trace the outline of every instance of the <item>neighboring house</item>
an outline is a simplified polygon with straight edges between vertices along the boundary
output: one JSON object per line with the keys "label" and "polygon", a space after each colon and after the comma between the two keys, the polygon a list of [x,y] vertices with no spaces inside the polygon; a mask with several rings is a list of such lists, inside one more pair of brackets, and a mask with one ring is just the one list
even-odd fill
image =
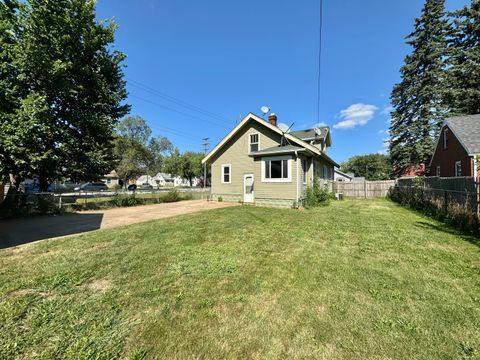
{"label": "neighboring house", "polygon": [[344,182],[361,182],[365,181],[365,177],[356,177],[354,173],[345,173],[336,168],[334,170],[334,179],[335,181]]}
{"label": "neighboring house", "polygon": [[104,175],[101,179],[101,181],[105,183],[108,187],[113,187],[117,185],[119,185],[119,177],[115,170],[113,170],[108,174]]}
{"label": "neighboring house", "polygon": [[229,201],[241,201],[247,203],[258,203],[288,206],[300,203],[303,199],[306,187],[312,184],[314,175],[321,179],[333,181],[335,162],[324,152],[331,144],[330,132],[328,127],[285,133],[277,126],[277,115],[271,114],[267,122],[255,114],[250,113],[217,145],[205,157],[201,162],[211,165],[211,195],[214,200],[220,198]]}
{"label": "neighboring house", "polygon": [[355,177],[353,173],[345,173],[336,168],[334,170],[334,179],[335,181],[346,182],[352,182],[354,178]]}
{"label": "neighboring house", "polygon": [[458,116],[447,119],[442,128],[430,165],[430,176],[450,177],[465,176],[472,176],[476,177],[480,176],[477,158],[480,154],[480,114],[476,115]]}
{"label": "neighboring house", "polygon": [[[157,173],[155,176],[143,175],[139,177],[136,181],[137,184],[149,184],[156,188],[161,187],[187,187],[191,185],[188,179],[181,178],[180,176],[174,176],[170,174],[166,173]],[[197,179],[195,177],[193,180],[193,184],[196,184]]]}

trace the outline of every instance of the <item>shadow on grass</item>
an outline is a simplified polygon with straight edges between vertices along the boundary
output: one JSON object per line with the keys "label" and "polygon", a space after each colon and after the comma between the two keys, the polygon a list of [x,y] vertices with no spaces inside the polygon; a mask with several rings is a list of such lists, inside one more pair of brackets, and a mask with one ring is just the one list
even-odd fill
{"label": "shadow on grass", "polygon": [[458,236],[467,241],[479,247],[480,247],[480,238],[476,236],[459,230],[455,228],[450,225],[442,223],[437,224],[433,224],[428,222],[420,221],[415,222],[415,226],[420,228],[434,230]]}
{"label": "shadow on grass", "polygon": [[0,220],[0,249],[7,248],[45,239],[83,233],[99,229],[103,218],[103,214],[67,214],[69,215],[49,216],[36,216],[4,220]]}

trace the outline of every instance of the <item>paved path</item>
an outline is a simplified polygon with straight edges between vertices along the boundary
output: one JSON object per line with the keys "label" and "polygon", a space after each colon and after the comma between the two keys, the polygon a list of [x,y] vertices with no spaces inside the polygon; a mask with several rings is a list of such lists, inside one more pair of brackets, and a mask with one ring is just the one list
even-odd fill
{"label": "paved path", "polygon": [[204,200],[191,200],[172,203],[149,205],[93,211],[86,211],[77,213],[58,216],[43,216],[6,220],[0,220],[0,249],[15,246],[40,240],[77,234],[100,229],[110,228],[157,219],[208,210],[233,206],[238,205],[237,203],[217,202],[208,202]]}

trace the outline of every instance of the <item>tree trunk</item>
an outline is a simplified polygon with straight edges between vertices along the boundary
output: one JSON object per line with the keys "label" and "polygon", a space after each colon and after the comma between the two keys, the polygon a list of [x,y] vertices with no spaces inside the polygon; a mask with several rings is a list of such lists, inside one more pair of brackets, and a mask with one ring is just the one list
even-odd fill
{"label": "tree trunk", "polygon": [[47,192],[48,190],[49,185],[48,180],[46,177],[42,176],[40,176],[39,181],[39,188],[40,192]]}

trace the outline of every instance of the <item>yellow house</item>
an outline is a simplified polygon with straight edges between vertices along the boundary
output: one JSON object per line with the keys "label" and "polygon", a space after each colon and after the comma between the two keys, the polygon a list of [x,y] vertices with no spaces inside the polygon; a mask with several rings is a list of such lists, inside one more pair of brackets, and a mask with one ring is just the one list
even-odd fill
{"label": "yellow house", "polygon": [[249,203],[289,206],[302,203],[306,187],[312,184],[315,174],[319,179],[333,180],[334,168],[339,166],[326,154],[327,148],[331,146],[331,138],[329,128],[325,127],[304,130],[288,133],[284,133],[277,125],[277,116],[272,113],[266,121],[256,115],[250,113],[224,138],[203,158],[202,163],[211,166],[211,193],[212,199],[221,198],[226,201],[238,201]]}

